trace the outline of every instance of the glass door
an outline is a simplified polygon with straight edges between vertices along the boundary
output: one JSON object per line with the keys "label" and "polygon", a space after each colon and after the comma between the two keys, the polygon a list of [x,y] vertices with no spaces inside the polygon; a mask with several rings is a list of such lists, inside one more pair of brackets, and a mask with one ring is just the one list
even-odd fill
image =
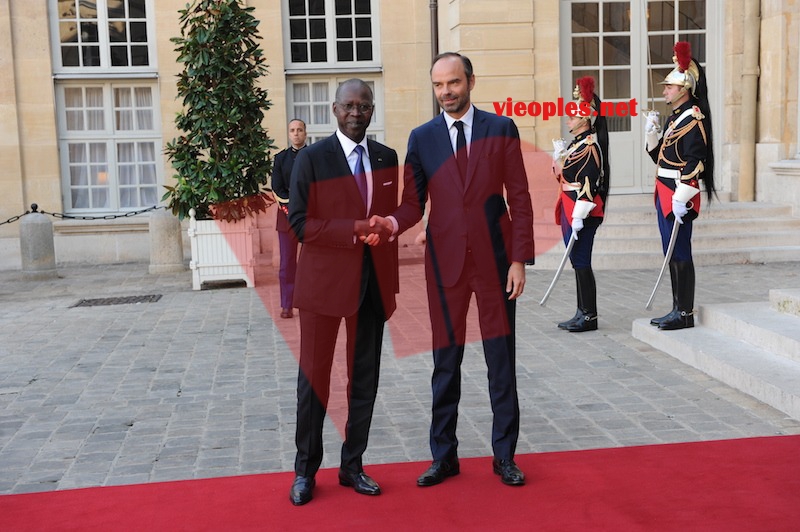
{"label": "glass door", "polygon": [[[564,97],[571,97],[576,78],[589,75],[596,79],[596,91],[604,102],[629,103],[635,98],[637,106],[628,105],[629,114],[607,116],[610,134],[611,190],[613,194],[652,192],[653,165],[643,146],[643,113],[650,109],[658,110],[664,119],[667,109],[661,94],[662,86],[658,85],[673,67],[672,50],[675,40],[687,40],[692,44],[693,56],[705,66],[707,52],[708,8],[706,0],[652,0],[648,1],[562,0],[560,4],[561,26],[560,60],[561,64],[561,92]],[[562,133],[568,137],[566,127],[562,124]]]}

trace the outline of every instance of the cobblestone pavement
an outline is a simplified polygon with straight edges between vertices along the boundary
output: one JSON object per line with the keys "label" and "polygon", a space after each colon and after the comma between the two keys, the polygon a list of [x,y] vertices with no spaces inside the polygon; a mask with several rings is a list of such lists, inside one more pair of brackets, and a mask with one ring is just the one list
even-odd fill
{"label": "cobblestone pavement", "polygon": [[[27,282],[18,271],[0,272],[0,494],[283,471],[293,469],[295,390],[297,371],[298,319],[273,321],[278,299],[275,279],[258,288],[230,287],[192,292],[190,273],[149,275],[147,263],[59,268],[59,279]],[[574,314],[574,281],[567,271],[545,308],[538,304],[554,272],[530,268],[526,292],[517,308],[518,378],[522,416],[518,453],[528,453],[800,433],[800,423],[631,337],[632,320],[649,315],[643,308],[657,271],[598,271],[600,331],[576,334],[558,330],[554,324]],[[422,264],[406,259],[401,267],[401,306],[387,328],[379,395],[365,464],[428,460],[431,364]],[[797,263],[698,267],[697,304],[767,300],[769,288],[800,288]],[[468,344],[458,431],[461,457],[490,455],[490,411],[482,350],[479,341]],[[326,428],[324,467],[338,467],[343,399],[335,391]],[[161,294],[157,302],[75,307],[81,299],[150,295]],[[654,314],[663,314],[670,301],[666,282],[657,299]]]}

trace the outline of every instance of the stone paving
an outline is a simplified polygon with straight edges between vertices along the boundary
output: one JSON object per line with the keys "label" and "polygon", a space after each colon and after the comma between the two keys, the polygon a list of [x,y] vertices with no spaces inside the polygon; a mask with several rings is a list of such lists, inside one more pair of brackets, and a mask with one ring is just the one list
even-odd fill
{"label": "stone paving", "polygon": [[[19,271],[0,271],[0,494],[272,472],[293,470],[298,320],[272,320],[278,299],[275,278],[255,289],[228,287],[192,292],[190,273],[149,275],[147,264],[60,267],[58,280],[26,282]],[[556,329],[555,323],[574,314],[574,281],[567,271],[545,308],[538,304],[554,272],[529,268],[527,289],[517,309],[518,373],[522,420],[518,454],[800,433],[799,422],[630,337],[632,320],[651,314],[643,309],[657,271],[598,271],[600,330],[577,335]],[[429,342],[421,263],[412,257],[401,265],[401,306],[387,330],[378,400],[365,464],[428,460],[431,357],[426,347]],[[797,262],[698,267],[697,304],[767,300],[769,288],[800,288]],[[461,457],[490,455],[490,411],[482,350],[479,341],[468,344],[458,431]],[[325,434],[325,467],[338,467],[342,399],[334,393]],[[105,306],[73,307],[82,299],[145,295],[162,294],[158,302]],[[663,285],[652,314],[663,314],[670,301],[668,282]]]}

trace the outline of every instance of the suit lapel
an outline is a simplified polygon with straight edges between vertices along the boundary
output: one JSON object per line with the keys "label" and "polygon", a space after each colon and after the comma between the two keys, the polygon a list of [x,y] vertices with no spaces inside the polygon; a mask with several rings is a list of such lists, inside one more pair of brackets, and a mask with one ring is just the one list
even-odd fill
{"label": "suit lapel", "polygon": [[353,203],[362,204],[361,195],[347,160],[347,157],[335,133],[328,139],[327,150],[331,156],[330,160],[335,162],[330,169],[329,177],[341,179],[343,186],[346,187],[348,195],[351,199]]}
{"label": "suit lapel", "polygon": [[377,143],[367,139],[368,148],[369,152],[369,161],[373,171],[376,170],[385,168],[386,164],[385,155],[380,145]]}

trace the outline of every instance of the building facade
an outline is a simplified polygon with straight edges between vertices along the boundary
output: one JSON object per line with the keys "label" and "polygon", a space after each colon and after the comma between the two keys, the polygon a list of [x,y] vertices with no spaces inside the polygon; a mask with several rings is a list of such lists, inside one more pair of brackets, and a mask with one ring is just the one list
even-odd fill
{"label": "building facade", "polygon": [[[409,131],[435,114],[429,79],[430,60],[434,52],[452,50],[471,56],[478,81],[472,96],[476,106],[492,111],[496,102],[555,102],[560,96],[569,100],[576,77],[594,75],[602,100],[617,103],[637,101],[636,112],[610,119],[613,172],[612,194],[643,194],[652,192],[652,163],[643,155],[643,109],[665,110],[657,84],[672,67],[672,43],[688,39],[709,77],[717,159],[716,181],[723,201],[760,201],[797,204],[800,199],[800,162],[798,101],[800,60],[800,5],[790,0],[559,0],[397,0],[245,0],[255,9],[270,73],[263,81],[273,103],[265,122],[278,147],[286,147],[285,124],[294,117],[305,119],[311,142],[332,133],[336,125],[329,108],[338,83],[353,76],[368,80],[375,92],[376,110],[369,135],[397,149],[402,158]],[[0,223],[24,212],[34,202],[47,211],[86,219],[53,219],[58,263],[148,261],[148,215],[123,216],[157,204],[173,172],[163,153],[163,144],[177,134],[172,121],[180,105],[174,84],[180,68],[170,39],[179,33],[179,12],[187,0],[0,0],[0,117],[0,191]],[[528,150],[551,151],[551,139],[566,134],[562,118],[524,115],[514,117]],[[0,224],[0,269],[19,269],[19,223]]]}

